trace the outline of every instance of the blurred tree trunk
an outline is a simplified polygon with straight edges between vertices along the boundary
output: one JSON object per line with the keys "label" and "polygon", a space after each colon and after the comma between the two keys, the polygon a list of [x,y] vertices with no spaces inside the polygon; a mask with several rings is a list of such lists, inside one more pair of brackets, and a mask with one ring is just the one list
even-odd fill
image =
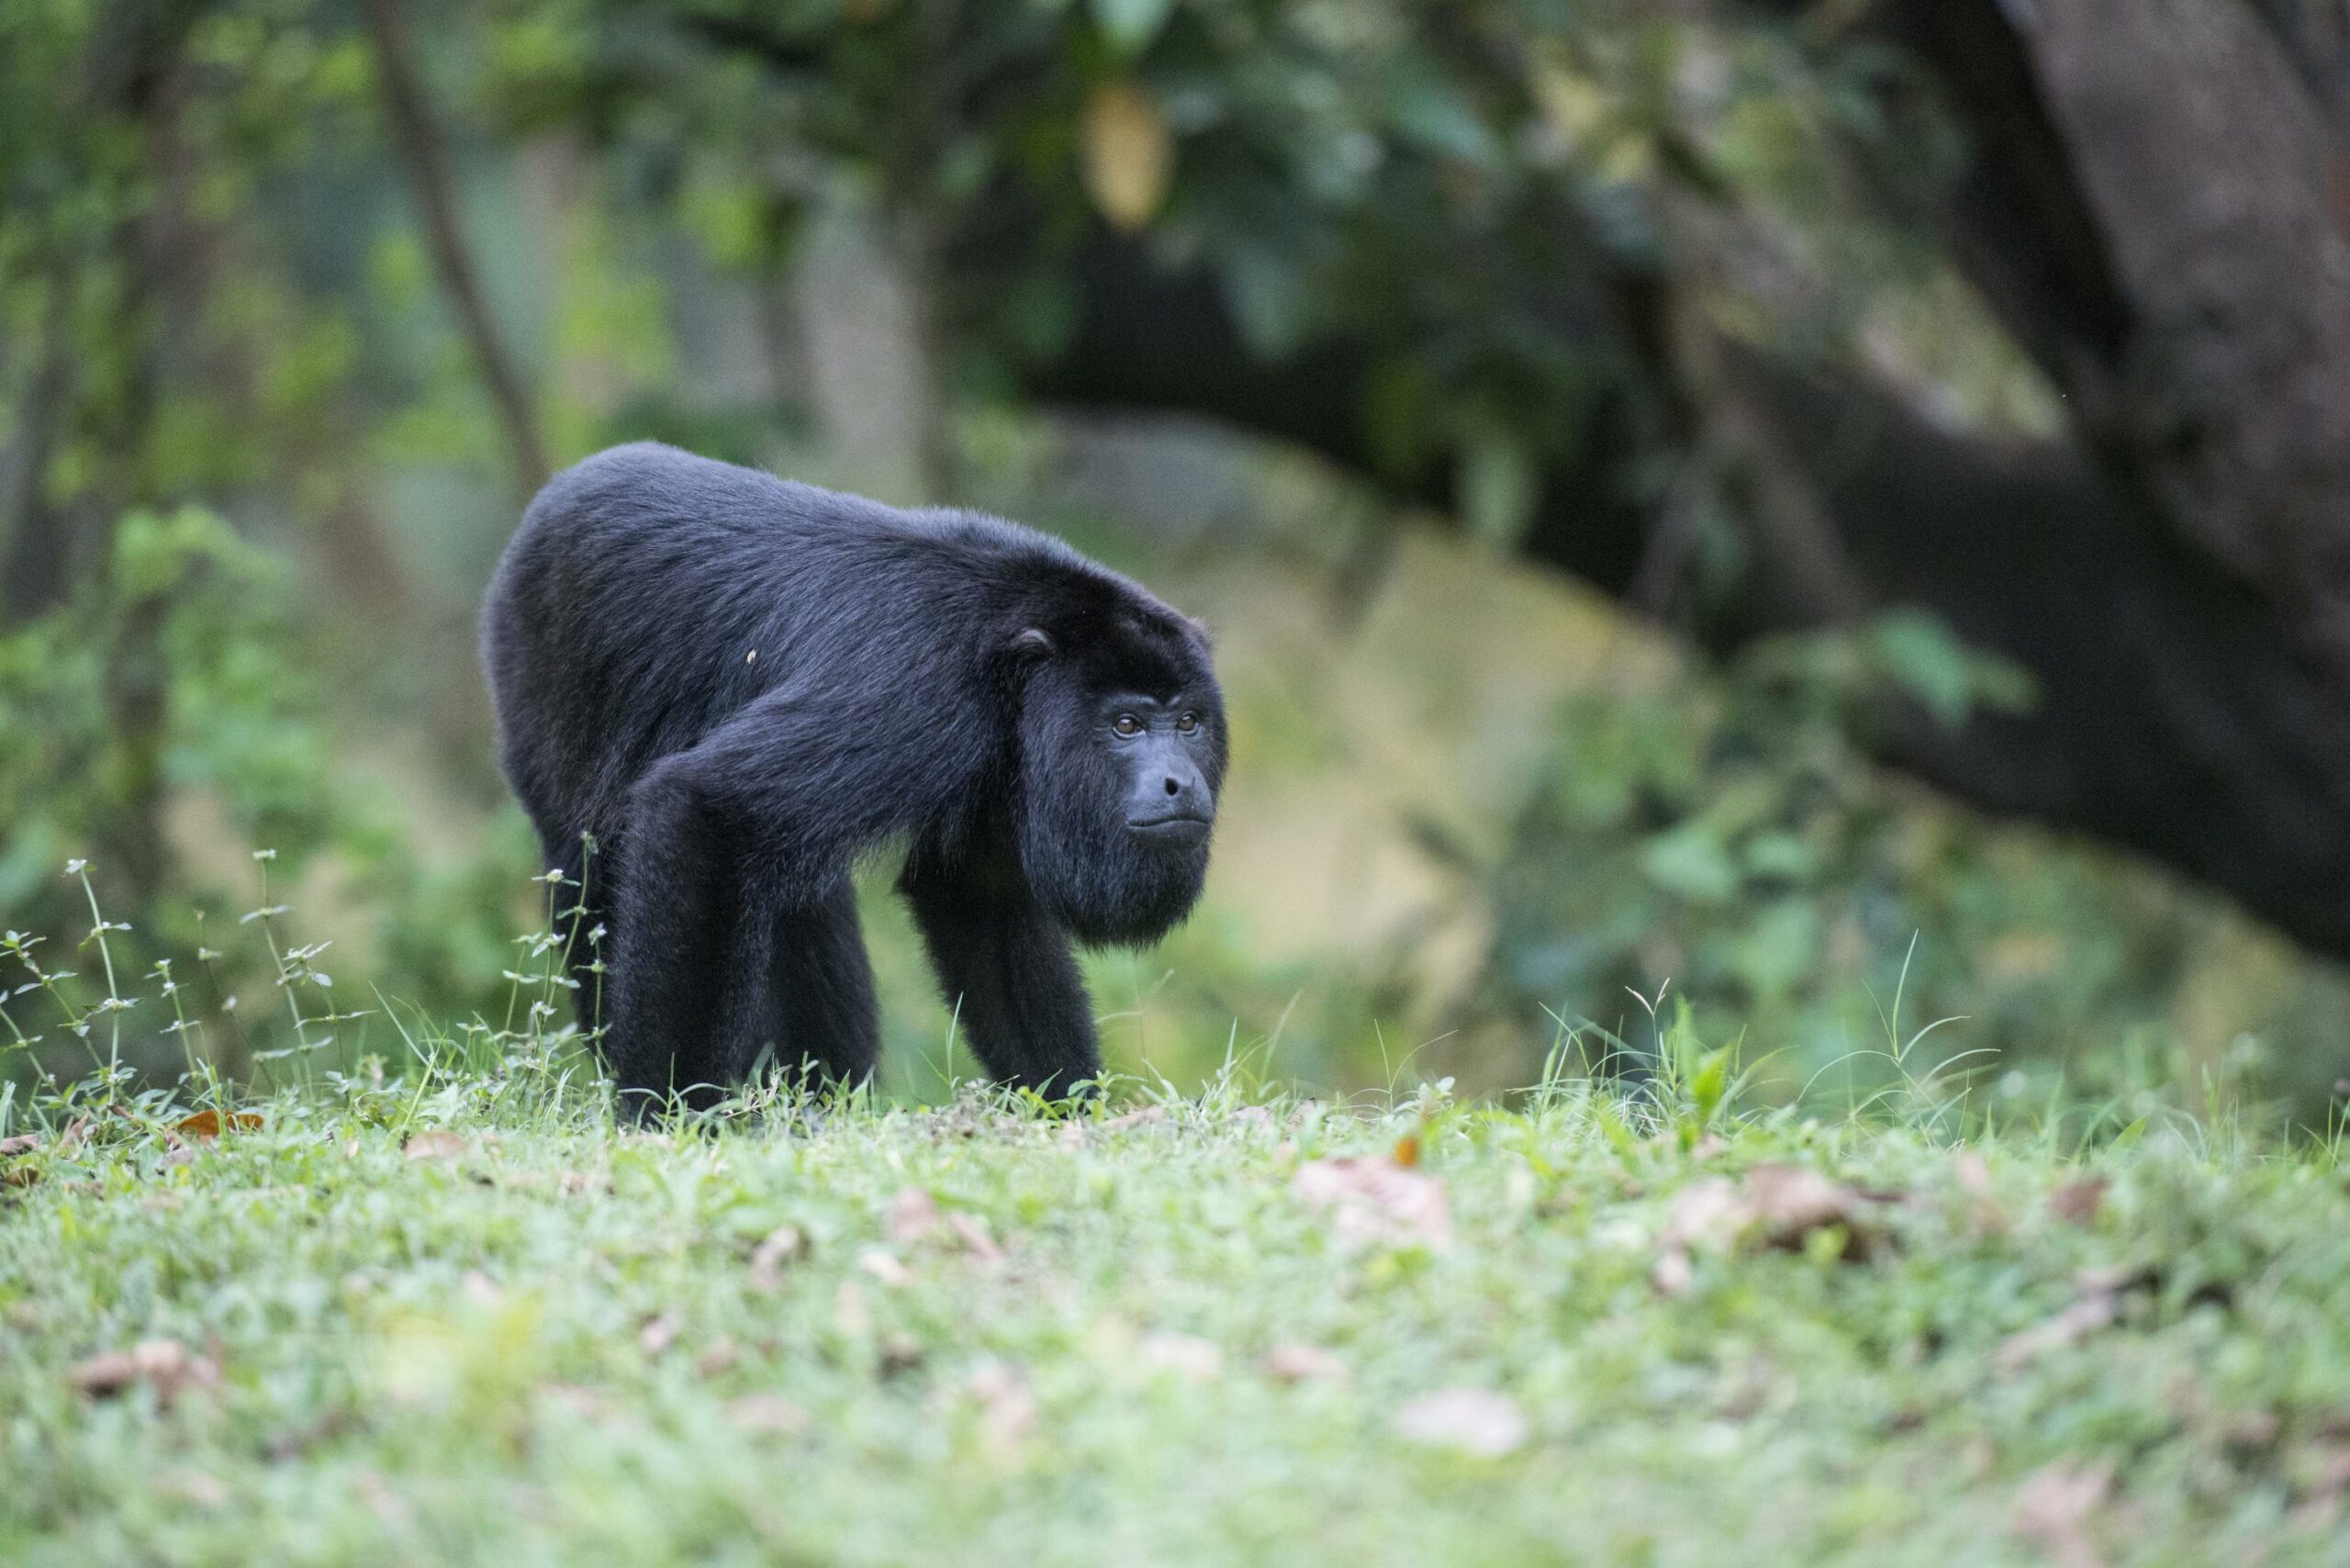
{"label": "blurred tree trunk", "polygon": [[523,378],[499,338],[458,216],[456,197],[442,138],[409,57],[405,22],[398,0],[364,0],[364,9],[379,86],[395,148],[411,189],[442,291],[464,335],[505,435],[520,487],[525,495],[536,490],[552,471],[535,412]]}
{"label": "blurred tree trunk", "polygon": [[38,358],[19,404],[22,410],[13,451],[14,482],[7,511],[6,550],[0,556],[0,617],[12,622],[33,617],[64,599],[69,588],[73,539],[70,518],[48,493],[48,469],[64,428],[72,386],[70,274],[61,263],[47,287]]}
{"label": "blurred tree trunk", "polygon": [[943,492],[946,465],[930,316],[926,245],[912,219],[895,218],[880,202],[838,191],[816,215],[799,256],[797,316],[807,362],[808,392],[831,455],[850,485],[901,505],[928,505]]}

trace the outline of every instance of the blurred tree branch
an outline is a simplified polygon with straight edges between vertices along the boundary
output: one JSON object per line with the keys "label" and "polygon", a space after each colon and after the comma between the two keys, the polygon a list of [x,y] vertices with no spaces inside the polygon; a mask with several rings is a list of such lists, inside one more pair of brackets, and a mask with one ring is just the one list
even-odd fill
{"label": "blurred tree branch", "polygon": [[463,231],[443,144],[408,53],[405,22],[398,0],[364,0],[363,9],[392,139],[416,204],[440,285],[466,342],[505,433],[520,487],[527,495],[553,472],[533,407],[519,370],[500,341]]}

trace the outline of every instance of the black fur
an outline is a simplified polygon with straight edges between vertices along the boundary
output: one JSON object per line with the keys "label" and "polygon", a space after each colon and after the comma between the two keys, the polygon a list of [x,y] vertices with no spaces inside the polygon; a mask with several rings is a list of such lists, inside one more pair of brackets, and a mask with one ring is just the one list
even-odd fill
{"label": "black fur", "polygon": [[[1200,892],[1227,752],[1225,717],[1203,630],[1142,588],[1050,538],[991,517],[955,510],[901,511],[648,443],[594,456],[555,477],[532,502],[489,588],[481,633],[508,778],[539,828],[551,864],[580,877],[583,834],[599,846],[585,920],[609,925],[605,1057],[632,1110],[679,1091],[697,1100],[748,1076],[761,1057],[853,1083],[872,1070],[878,1042],[873,989],[848,877],[855,857],[887,840],[910,846],[901,883],[973,1053],[994,1079],[1063,1095],[1099,1071],[1097,1036],[1069,944],[1147,943],[1184,916]],[[582,985],[584,1019],[599,988]]]}

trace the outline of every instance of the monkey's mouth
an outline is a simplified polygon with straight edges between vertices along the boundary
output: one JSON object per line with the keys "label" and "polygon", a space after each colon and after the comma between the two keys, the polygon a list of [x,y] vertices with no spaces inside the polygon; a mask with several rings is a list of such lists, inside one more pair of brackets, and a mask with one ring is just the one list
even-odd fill
{"label": "monkey's mouth", "polygon": [[1213,819],[1194,814],[1178,814],[1144,819],[1129,819],[1126,825],[1134,835],[1156,842],[1181,845],[1195,844],[1208,837]]}

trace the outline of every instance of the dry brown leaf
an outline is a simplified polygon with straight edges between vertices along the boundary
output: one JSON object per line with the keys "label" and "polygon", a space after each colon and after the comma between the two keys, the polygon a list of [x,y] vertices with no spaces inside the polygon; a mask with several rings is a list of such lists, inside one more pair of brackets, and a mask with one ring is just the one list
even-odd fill
{"label": "dry brown leaf", "polygon": [[213,1386],[219,1381],[219,1369],[215,1360],[193,1351],[176,1339],[158,1338],[140,1341],[128,1350],[103,1353],[76,1363],[69,1370],[68,1380],[81,1394],[93,1398],[118,1397],[142,1383],[153,1388],[159,1403],[168,1406],[188,1390]]}
{"label": "dry brown leaf", "polygon": [[916,1243],[929,1237],[940,1223],[939,1210],[930,1193],[919,1187],[907,1187],[897,1193],[890,1204],[885,1231],[892,1242],[902,1246]]}
{"label": "dry brown leaf", "polygon": [[469,1141],[454,1133],[439,1128],[416,1133],[409,1137],[403,1147],[404,1157],[410,1161],[449,1160],[463,1158],[470,1148]]}
{"label": "dry brown leaf", "polygon": [[1036,1401],[1016,1368],[991,1360],[976,1369],[970,1378],[970,1392],[980,1406],[979,1424],[980,1439],[990,1451],[1008,1450],[1017,1445],[1034,1428],[1038,1412]]}
{"label": "dry brown leaf", "polygon": [[1396,1434],[1412,1442],[1488,1459],[1502,1457],[1522,1446],[1528,1436],[1528,1424],[1514,1400],[1494,1390],[1466,1386],[1439,1390],[1412,1401],[1396,1413],[1391,1424]]}
{"label": "dry brown leaf", "polygon": [[158,1492],[170,1498],[208,1511],[224,1506],[230,1501],[230,1495],[226,1485],[215,1476],[202,1471],[185,1470],[163,1477],[157,1484]]}
{"label": "dry brown leaf", "polygon": [[751,1259],[749,1275],[751,1286],[762,1294],[771,1294],[781,1289],[783,1267],[800,1254],[803,1247],[803,1237],[797,1227],[787,1224],[774,1228],[756,1245]]}
{"label": "dry brown leaf", "polygon": [[1729,1178],[1715,1176],[1691,1182],[1675,1194],[1658,1240],[1668,1250],[1727,1250],[1754,1221],[1753,1203]]}
{"label": "dry brown leaf", "polygon": [[2069,1182],[2054,1190],[2049,1197],[2050,1211],[2059,1220],[2087,1228],[2094,1225],[2110,1184],[2109,1179],[2102,1177],[2087,1177]]}
{"label": "dry brown leaf", "polygon": [[894,1378],[919,1370],[926,1361],[926,1351],[918,1340],[901,1331],[884,1335],[878,1349],[877,1372],[883,1378]]}
{"label": "dry brown leaf", "polygon": [[1300,1167],[1292,1182],[1292,1191],[1312,1208],[1328,1215],[1335,1238],[1345,1247],[1376,1243],[1400,1245],[1419,1244],[1438,1250],[1450,1244],[1451,1224],[1445,1187],[1439,1179],[1422,1171],[1404,1169],[1385,1159],[1334,1158],[1309,1161]]}
{"label": "dry brown leaf", "polygon": [[1102,1125],[1107,1129],[1122,1129],[1166,1120],[1166,1108],[1159,1105],[1151,1105],[1111,1118]]}
{"label": "dry brown leaf", "polygon": [[638,1341],[640,1350],[648,1357],[658,1357],[674,1343],[683,1325],[681,1317],[677,1313],[666,1311],[645,1320],[640,1327]]}
{"label": "dry brown leaf", "polygon": [[0,1138],[0,1158],[10,1158],[34,1152],[42,1145],[39,1134],[27,1133]]}
{"label": "dry brown leaf", "polygon": [[903,1262],[887,1250],[869,1247],[859,1253],[856,1265],[858,1269],[889,1288],[901,1288],[912,1282],[914,1276]]}
{"label": "dry brown leaf", "polygon": [[1803,1250],[1814,1235],[1838,1226],[1843,1231],[1840,1256],[1850,1260],[1867,1257],[1887,1239],[1868,1211],[1872,1203],[1892,1200],[1889,1194],[1868,1194],[1804,1167],[1764,1163],[1750,1169],[1741,1183],[1717,1175],[1690,1182],[1675,1195],[1658,1237],[1659,1258],[1651,1278],[1660,1294],[1679,1294],[1694,1282],[1694,1253],[1725,1253],[1750,1240],[1788,1250]]}
{"label": "dry brown leaf", "polygon": [[2020,1487],[2010,1511],[2010,1529],[2019,1538],[2042,1550],[2061,1568],[2102,1568],[2104,1559],[2092,1536],[2090,1526],[2110,1494],[2114,1473],[2109,1463],[2076,1465],[2061,1461],[2035,1472]]}
{"label": "dry brown leaf", "polygon": [[610,1425],[617,1419],[619,1412],[612,1400],[601,1391],[582,1385],[560,1383],[548,1383],[539,1388],[540,1397],[560,1407],[572,1417],[600,1425]]}
{"label": "dry brown leaf", "polygon": [[796,1435],[809,1429],[811,1418],[805,1409],[790,1400],[770,1393],[752,1393],[736,1397],[726,1406],[730,1419],[747,1432],[773,1435]]}
{"label": "dry brown leaf", "polygon": [[952,1212],[946,1216],[947,1225],[968,1252],[985,1261],[992,1261],[1002,1258],[1002,1249],[994,1240],[983,1217],[961,1212]]}
{"label": "dry brown leaf", "polygon": [[1871,1248],[1874,1232],[1867,1226],[1863,1194],[1807,1168],[1776,1164],[1755,1165],[1746,1175],[1746,1190],[1765,1238],[1774,1246],[1799,1249],[1813,1232],[1833,1226],[1846,1227],[1845,1257],[1862,1256]]}
{"label": "dry brown leaf", "polygon": [[2001,1373],[2012,1376],[2044,1353],[2067,1348],[2112,1325],[2120,1316],[2120,1297],[2107,1291],[2087,1294],[2043,1322],[2013,1334],[2002,1342],[1995,1360]]}
{"label": "dry brown leaf", "polygon": [[260,1129],[265,1119],[257,1112],[230,1112],[225,1115],[216,1108],[207,1108],[178,1121],[173,1129],[178,1135],[189,1138],[204,1140],[217,1139],[225,1131],[245,1131]]}
{"label": "dry brown leaf", "polygon": [[1281,1383],[1294,1383],[1320,1381],[1343,1383],[1350,1376],[1346,1363],[1326,1350],[1303,1342],[1285,1342],[1272,1347],[1259,1362],[1264,1374]]}
{"label": "dry brown leaf", "polygon": [[1189,1382],[1206,1382],[1216,1376],[1222,1369],[1222,1350],[1214,1342],[1196,1336],[1174,1332],[1155,1331],[1143,1336],[1136,1347],[1138,1362],[1147,1370],[1171,1372]]}

